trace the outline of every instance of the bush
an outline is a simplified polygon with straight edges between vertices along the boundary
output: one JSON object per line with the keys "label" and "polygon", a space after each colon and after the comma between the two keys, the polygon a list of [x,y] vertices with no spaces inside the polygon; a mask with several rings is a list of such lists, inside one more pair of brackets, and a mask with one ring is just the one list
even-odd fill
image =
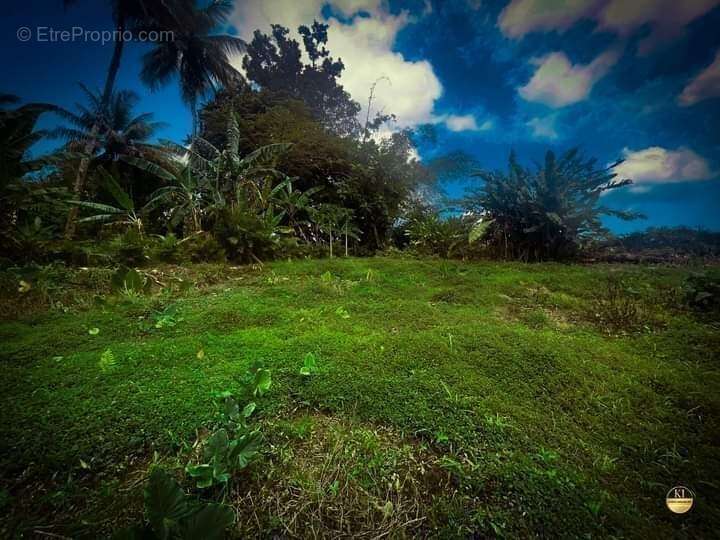
{"label": "bush", "polygon": [[687,278],[683,286],[685,294],[685,300],[689,308],[695,311],[706,312],[715,312],[720,311],[720,278],[718,275],[706,274],[695,274]]}
{"label": "bush", "polygon": [[155,242],[152,248],[151,258],[162,262],[173,263],[181,262],[182,256],[181,248],[182,246],[180,241],[172,232],[164,236],[160,235],[155,236]]}
{"label": "bush", "polygon": [[423,255],[433,255],[445,258],[457,258],[466,259],[479,254],[479,247],[470,242],[470,233],[474,225],[474,220],[469,218],[455,216],[444,218],[434,211],[429,211],[411,215],[403,228],[410,248]]}
{"label": "bush", "polygon": [[630,290],[620,278],[611,275],[605,282],[605,287],[596,296],[592,306],[595,319],[605,328],[614,332],[628,332],[635,331],[642,325],[645,318],[640,299]]}
{"label": "bush", "polygon": [[226,260],[226,254],[223,248],[214,235],[208,232],[202,232],[189,237],[182,241],[181,256],[188,259],[193,262],[221,262]]}
{"label": "bush", "polygon": [[229,260],[239,263],[253,263],[274,258],[280,250],[279,238],[276,234],[273,226],[252,212],[241,208],[234,208],[222,211],[216,221],[213,231],[215,236],[220,240]]}
{"label": "bush", "polygon": [[128,266],[142,266],[149,258],[146,254],[147,241],[136,229],[131,229],[117,236],[111,241],[110,246],[114,259],[119,263]]}

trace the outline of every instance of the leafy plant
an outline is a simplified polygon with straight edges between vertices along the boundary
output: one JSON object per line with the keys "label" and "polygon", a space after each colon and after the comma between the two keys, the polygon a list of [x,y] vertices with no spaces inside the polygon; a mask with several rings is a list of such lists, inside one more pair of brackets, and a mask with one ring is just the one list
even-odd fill
{"label": "leafy plant", "polygon": [[685,300],[688,306],[695,311],[708,312],[720,310],[720,277],[709,273],[697,273],[687,278],[684,283],[683,288],[685,295]]}
{"label": "leafy plant", "polygon": [[270,388],[272,382],[270,370],[262,368],[258,368],[254,370],[252,386],[252,391],[253,395],[257,396],[261,396],[265,394]]}
{"label": "leafy plant", "polygon": [[137,270],[133,268],[122,266],[111,276],[111,287],[114,292],[125,294],[144,294],[150,291],[151,284],[150,280]]}
{"label": "leafy plant", "polygon": [[116,359],[111,349],[107,349],[101,354],[98,366],[103,373],[107,373],[111,371],[116,367],[117,363]]}
{"label": "leafy plant", "polygon": [[464,201],[464,208],[476,215],[483,216],[489,226],[482,231],[489,245],[499,256],[524,260],[560,259],[574,256],[582,245],[590,239],[604,236],[607,232],[601,223],[600,216],[608,215],[626,220],[640,218],[640,214],[616,210],[598,204],[603,193],[632,183],[631,179],[617,179],[613,170],[621,161],[600,169],[596,168],[596,160],[582,158],[576,148],[557,158],[551,150],[546,153],[544,164],[535,170],[530,170],[520,165],[513,152],[509,158],[509,173],[482,171],[474,173],[482,182],[481,186],[468,194]]}
{"label": "leafy plant", "polygon": [[78,223],[94,223],[98,222],[102,223],[115,222],[134,228],[142,237],[143,233],[143,224],[142,220],[136,211],[135,205],[132,198],[120,185],[115,177],[105,170],[104,166],[98,166],[97,171],[101,184],[115,200],[118,206],[114,206],[90,201],[70,200],[68,202],[78,207],[86,208],[95,211],[93,215],[79,220]]}
{"label": "leafy plant", "polygon": [[114,540],[181,539],[191,540],[196,539],[221,540],[224,536],[225,530],[233,524],[235,516],[231,508],[218,504],[203,504],[186,495],[178,483],[164,470],[156,468],[151,474],[144,492],[145,511],[147,522],[118,532],[113,536]]}
{"label": "leafy plant", "polygon": [[[248,403],[242,408],[231,391],[223,391],[214,394],[221,404],[219,410],[224,426],[212,433],[202,444],[202,452],[198,463],[186,465],[186,473],[194,479],[198,488],[206,488],[227,483],[234,474],[246,468],[250,462],[259,452],[262,436],[259,429],[252,429],[248,423],[258,405],[253,401]],[[251,372],[252,384],[249,389],[253,395],[260,395],[270,389],[271,379],[269,370],[258,368]]]}
{"label": "leafy plant", "polygon": [[158,312],[153,316],[154,322],[154,327],[157,329],[161,329],[175,326],[178,322],[182,322],[183,318],[177,315],[177,309],[171,306],[167,308],[160,312]]}
{"label": "leafy plant", "polygon": [[248,432],[235,437],[229,434],[225,428],[221,428],[210,436],[203,445],[202,460],[200,464],[187,466],[186,471],[191,477],[196,478],[197,488],[206,488],[218,484],[223,484],[229,481],[233,473],[245,469],[249,463],[257,454],[262,438],[258,430]]}
{"label": "leafy plant", "polygon": [[315,372],[317,368],[316,365],[316,356],[312,352],[308,352],[305,356],[303,361],[303,365],[300,369],[300,374],[304,376],[308,376]]}

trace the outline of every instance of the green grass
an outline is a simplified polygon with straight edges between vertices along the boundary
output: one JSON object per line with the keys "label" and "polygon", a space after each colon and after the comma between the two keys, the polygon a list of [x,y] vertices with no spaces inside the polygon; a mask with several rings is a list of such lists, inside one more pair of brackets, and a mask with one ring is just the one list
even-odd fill
{"label": "green grass", "polygon": [[[198,430],[215,419],[212,391],[240,388],[242,374],[257,361],[272,371],[273,387],[258,403],[267,440],[262,457],[221,496],[238,510],[237,536],[344,534],[360,531],[391,536],[549,536],[708,537],[720,529],[720,335],[717,324],[677,309],[676,292],[689,270],[662,267],[451,262],[394,258],[280,262],[259,269],[220,269],[226,281],[179,296],[162,296],[76,310],[44,313],[0,323],[2,441],[0,447],[2,536],[37,531],[91,537],[141,517],[141,483],[152,461],[181,469]],[[595,299],[605,291],[607,276],[619,276],[633,291],[631,321],[614,326]],[[674,516],[664,506],[665,492],[678,483],[696,491],[696,506],[688,515]],[[317,357],[317,372],[305,377],[299,372],[308,351]],[[175,324],[155,328],[158,313],[170,307]],[[114,362],[100,359],[110,349]]]}

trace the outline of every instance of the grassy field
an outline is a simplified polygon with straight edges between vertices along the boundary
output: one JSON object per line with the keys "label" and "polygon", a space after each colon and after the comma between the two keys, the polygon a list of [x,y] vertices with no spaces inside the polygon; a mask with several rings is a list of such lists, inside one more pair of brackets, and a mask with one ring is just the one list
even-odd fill
{"label": "grassy field", "polygon": [[[661,267],[453,262],[396,258],[372,258],[275,263],[261,268],[213,268],[216,284],[181,293],[127,298],[80,309],[51,310],[0,323],[1,351],[0,536],[106,537],[119,527],[142,519],[142,488],[149,469],[158,464],[172,471],[192,495],[231,504],[237,513],[233,537],[421,536],[452,537],[712,537],[720,528],[720,334],[717,323],[678,309],[677,289],[690,270]],[[195,490],[183,471],[197,441],[218,419],[213,392],[240,389],[247,368],[257,362],[272,372],[272,387],[258,401],[257,421],[264,435],[262,455],[224,489]],[[665,492],[678,483],[696,491],[696,506],[687,515],[673,515],[664,505]],[[299,373],[308,352],[317,357],[317,369],[307,377]]]}

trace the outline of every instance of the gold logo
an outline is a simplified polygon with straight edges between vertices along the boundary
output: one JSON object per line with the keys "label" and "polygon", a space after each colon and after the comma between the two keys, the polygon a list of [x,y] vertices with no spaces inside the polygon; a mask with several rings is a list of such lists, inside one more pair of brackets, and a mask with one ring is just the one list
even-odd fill
{"label": "gold logo", "polygon": [[692,508],[694,501],[694,494],[689,488],[682,486],[676,486],[669,490],[666,496],[666,505],[671,512],[678,514],[683,514],[687,512]]}

